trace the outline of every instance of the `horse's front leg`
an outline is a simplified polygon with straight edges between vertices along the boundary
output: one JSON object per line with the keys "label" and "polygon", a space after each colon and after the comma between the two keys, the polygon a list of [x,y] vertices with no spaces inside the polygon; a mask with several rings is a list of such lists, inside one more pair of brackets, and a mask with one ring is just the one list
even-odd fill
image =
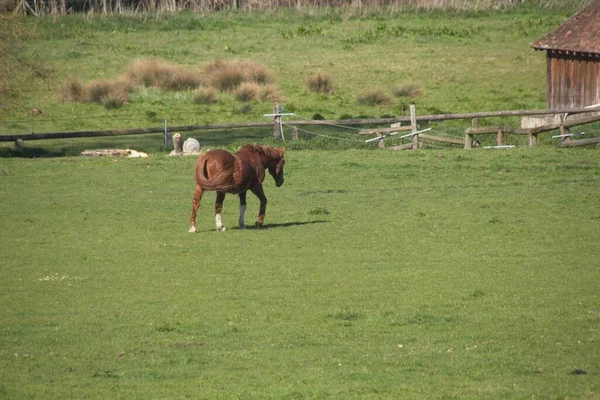
{"label": "horse's front leg", "polygon": [[245,223],[246,200],[246,196],[247,192],[245,191],[240,193],[239,194],[239,212],[240,210],[239,217],[239,228],[243,230],[244,229],[246,228]]}
{"label": "horse's front leg", "polygon": [[227,229],[223,226],[221,214],[224,200],[225,198],[225,192],[217,192],[215,206],[215,214],[216,228],[218,232],[221,232],[226,230]]}
{"label": "horse's front leg", "polygon": [[260,201],[260,205],[259,214],[258,218],[256,222],[256,227],[260,229],[263,225],[265,216],[267,203],[267,199],[264,193],[262,185],[258,185],[255,187],[251,188],[251,191],[257,196]]}
{"label": "horse's front leg", "polygon": [[201,186],[197,185],[196,185],[192,206],[192,211],[190,221],[191,228],[190,226],[189,232],[192,233],[196,232],[196,217],[198,208],[200,207],[202,195],[203,192]]}

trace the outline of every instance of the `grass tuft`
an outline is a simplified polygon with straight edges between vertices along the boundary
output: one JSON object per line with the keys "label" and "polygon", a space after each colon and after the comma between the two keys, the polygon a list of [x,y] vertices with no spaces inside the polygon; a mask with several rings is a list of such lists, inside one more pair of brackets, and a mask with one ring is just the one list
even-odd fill
{"label": "grass tuft", "polygon": [[283,97],[279,92],[275,85],[271,84],[267,84],[259,87],[258,95],[258,99],[263,102],[280,102],[285,101]]}
{"label": "grass tuft", "polygon": [[322,73],[317,74],[306,77],[306,85],[309,92],[313,93],[328,94],[332,94],[334,91],[333,84],[333,80],[330,74]]}
{"label": "grass tuft", "polygon": [[380,89],[368,89],[359,95],[357,99],[358,103],[362,105],[367,105],[371,106],[391,104],[391,99]]}
{"label": "grass tuft", "polygon": [[407,97],[414,98],[423,96],[424,92],[423,88],[419,84],[410,83],[400,86],[393,89],[393,94],[397,97]]}
{"label": "grass tuft", "polygon": [[220,91],[227,92],[233,92],[243,83],[254,83],[260,85],[266,85],[274,83],[274,76],[265,66],[252,62],[230,61],[216,60],[204,66],[204,72],[208,83]]}
{"label": "grass tuft", "polygon": [[86,102],[85,85],[81,80],[70,78],[68,78],[63,81],[60,96],[59,95],[60,100],[70,102]]}
{"label": "grass tuft", "polygon": [[125,72],[124,79],[130,81],[132,85],[139,86],[153,87],[165,90],[184,90],[197,88],[201,81],[201,75],[185,67],[173,65],[157,60],[138,60]]}
{"label": "grass tuft", "polygon": [[234,92],[234,96],[238,101],[245,102],[250,102],[256,100],[258,97],[260,87],[257,83],[251,82],[242,82],[239,86]]}
{"label": "grass tuft", "polygon": [[122,80],[113,81],[107,80],[97,80],[92,82],[85,86],[85,99],[89,102],[95,102],[103,104],[107,101],[118,99],[123,104],[128,101],[129,94],[132,89],[131,85],[127,82]]}
{"label": "grass tuft", "polygon": [[194,93],[193,100],[195,104],[215,104],[218,100],[218,92],[215,88],[209,87],[202,87],[197,89]]}

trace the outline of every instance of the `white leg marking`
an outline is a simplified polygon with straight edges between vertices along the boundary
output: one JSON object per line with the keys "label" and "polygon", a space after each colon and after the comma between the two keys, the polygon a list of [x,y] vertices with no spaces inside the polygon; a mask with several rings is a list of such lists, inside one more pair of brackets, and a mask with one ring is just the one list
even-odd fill
{"label": "white leg marking", "polygon": [[195,226],[191,226],[190,230],[189,228],[189,233],[194,233],[196,232],[196,228]]}
{"label": "white leg marking", "polygon": [[217,231],[225,231],[226,228],[223,226],[222,221],[221,214],[219,213],[215,215],[216,225]]}
{"label": "white leg marking", "polygon": [[245,217],[246,205],[240,205],[239,210],[240,208],[239,221],[239,225],[240,229],[245,229]]}

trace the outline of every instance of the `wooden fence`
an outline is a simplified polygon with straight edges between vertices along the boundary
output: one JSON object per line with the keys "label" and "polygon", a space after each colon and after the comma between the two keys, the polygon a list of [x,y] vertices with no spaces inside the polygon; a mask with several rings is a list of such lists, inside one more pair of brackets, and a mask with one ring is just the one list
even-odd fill
{"label": "wooden fence", "polygon": [[[600,143],[600,138],[596,138],[580,140],[571,140],[568,131],[569,127],[600,121],[600,106],[580,108],[545,110],[518,110],[483,112],[456,114],[416,115],[415,107],[410,105],[411,115],[404,117],[369,119],[324,120],[298,120],[286,121],[286,125],[297,126],[316,126],[337,125],[341,126],[372,125],[387,125],[391,127],[360,132],[364,134],[376,134],[383,140],[386,134],[410,129],[413,134],[411,143],[397,148],[416,149],[420,147],[420,140],[433,141],[459,145],[464,144],[464,148],[470,149],[475,135],[497,135],[497,142],[499,146],[503,145],[505,134],[525,135],[529,136],[529,144],[533,146],[537,143],[537,135],[544,132],[560,129],[562,137],[561,145],[567,147]],[[250,122],[234,124],[220,124],[141,128],[114,130],[66,132],[32,133],[28,134],[0,134],[0,142],[14,142],[21,147],[25,141],[53,139],[131,135],[158,133],[165,133],[165,146],[169,138],[168,131],[173,132],[251,128],[274,126],[276,133],[280,122],[275,118],[275,122]],[[502,126],[491,126],[479,127],[478,122],[481,118],[562,115],[573,115],[592,112],[596,114],[569,120],[561,117],[561,122],[548,124],[533,128],[518,128]],[[435,121],[458,120],[470,118],[472,126],[466,129],[464,141],[458,138],[452,138],[433,135],[425,133],[418,133],[417,124],[421,121],[429,122]],[[410,127],[403,127],[399,128],[402,123],[410,123]]]}

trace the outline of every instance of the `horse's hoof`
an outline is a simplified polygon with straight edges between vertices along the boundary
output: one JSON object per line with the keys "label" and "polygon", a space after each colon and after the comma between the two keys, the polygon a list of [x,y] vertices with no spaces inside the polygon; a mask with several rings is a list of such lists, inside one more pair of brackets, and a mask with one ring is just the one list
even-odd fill
{"label": "horse's hoof", "polygon": [[189,233],[194,233],[196,232],[196,228],[197,227],[193,226],[189,229]]}
{"label": "horse's hoof", "polygon": [[263,227],[263,223],[260,221],[256,221],[256,224],[255,225],[257,229],[261,229]]}
{"label": "horse's hoof", "polygon": [[223,226],[216,229],[218,230],[216,231],[220,232],[224,232],[226,231],[226,227]]}

